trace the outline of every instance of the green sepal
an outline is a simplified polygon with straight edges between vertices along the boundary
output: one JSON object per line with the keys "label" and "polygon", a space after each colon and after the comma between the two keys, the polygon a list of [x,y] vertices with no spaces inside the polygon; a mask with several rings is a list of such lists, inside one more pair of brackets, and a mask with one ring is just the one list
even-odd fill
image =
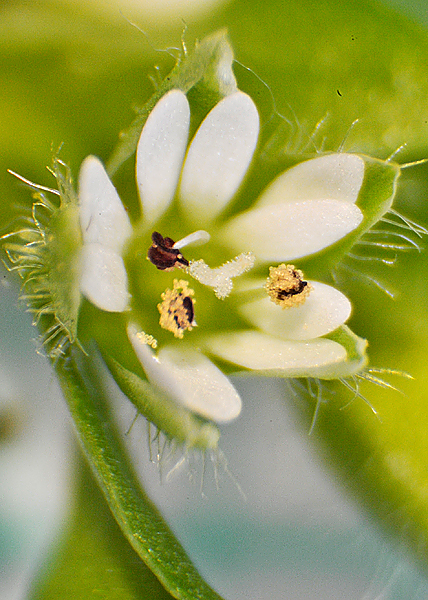
{"label": "green sepal", "polygon": [[367,340],[358,336],[346,325],[343,325],[324,337],[338,343],[344,347],[347,353],[347,359],[346,361],[330,367],[320,379],[339,379],[353,376],[364,369],[368,362],[366,351],[368,344]]}
{"label": "green sepal", "polygon": [[50,285],[50,290],[52,302],[56,319],[61,323],[66,331],[71,342],[76,341],[78,316],[81,299],[79,284],[80,274],[79,254],[82,245],[82,241],[79,220],[79,204],[68,167],[64,175],[61,170],[58,161],[54,161],[55,174],[61,199],[61,206],[53,214],[46,228],[47,240],[46,251],[47,269]]}
{"label": "green sepal", "polygon": [[138,412],[142,415],[169,439],[183,445],[185,449],[195,448],[203,451],[217,449],[220,433],[218,427],[212,422],[201,418],[168,398],[149,383],[143,380],[136,374],[128,370],[111,357],[104,356],[105,361],[114,379],[122,391],[134,405]]}
{"label": "green sepal", "polygon": [[149,115],[160,98],[172,89],[177,89],[186,94],[192,89],[192,99],[198,107],[200,112],[206,113],[222,98],[236,91],[237,87],[235,78],[232,70],[233,52],[227,38],[226,30],[221,30],[196,43],[193,51],[189,54],[183,52],[184,56],[180,57],[175,66],[148,101],[138,112],[137,116],[127,130],[121,134],[120,140],[107,163],[106,167],[109,175],[113,176],[123,163],[135,153],[141,131]]}
{"label": "green sepal", "polygon": [[59,158],[54,158],[51,171],[56,179],[59,192],[34,185],[31,219],[27,221],[26,226],[6,234],[1,239],[10,264],[9,269],[16,270],[23,281],[21,299],[27,304],[27,311],[34,315],[33,323],[38,325],[42,333],[42,341],[49,355],[56,356],[67,342],[74,343],[77,338],[78,317],[81,301],[80,286],[80,253],[82,242],[79,220],[79,204],[69,169]]}

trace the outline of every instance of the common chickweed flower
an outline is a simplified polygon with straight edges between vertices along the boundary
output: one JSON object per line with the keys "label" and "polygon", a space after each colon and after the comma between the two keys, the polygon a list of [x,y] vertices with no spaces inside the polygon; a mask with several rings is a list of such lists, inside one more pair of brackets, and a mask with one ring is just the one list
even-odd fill
{"label": "common chickweed flower", "polygon": [[[216,425],[236,418],[241,410],[241,398],[227,375],[236,372],[281,377],[347,378],[362,372],[367,363],[366,343],[345,325],[352,311],[351,303],[342,292],[322,281],[305,279],[302,261],[316,274],[315,265],[321,265],[320,279],[333,270],[354,244],[391,208],[399,166],[349,153],[326,154],[302,162],[275,176],[261,192],[252,195],[250,183],[257,180],[257,151],[260,129],[259,113],[251,97],[238,89],[231,70],[232,58],[229,45],[217,40],[215,50],[205,55],[203,42],[189,61],[204,65],[193,86],[188,84],[186,60],[144,111],[144,123],[136,144],[136,179],[140,200],[139,217],[131,220],[101,161],[90,155],[81,165],[77,196],[66,168],[58,159],[53,165],[60,191],[33,185],[37,199],[27,227],[9,235],[6,249],[11,262],[24,279],[25,297],[38,320],[50,318],[44,328],[46,341],[56,356],[78,339],[78,316],[82,295],[103,313],[121,313],[123,318],[114,324],[125,329],[131,347],[143,370],[136,369],[120,350],[108,352],[102,338],[93,334],[117,383],[143,415],[170,438],[201,448],[216,448],[219,434]],[[216,84],[218,101],[200,118],[200,106],[193,112],[194,98],[188,92],[197,90],[207,72]],[[47,200],[49,191],[59,196],[59,205]]]}
{"label": "common chickweed flower", "polygon": [[[177,402],[201,416],[219,423],[234,419],[241,411],[241,399],[232,384],[207,355],[255,372],[289,377],[308,376],[331,378],[359,370],[365,363],[364,354],[352,367],[344,345],[324,337],[344,324],[351,312],[351,303],[342,293],[327,284],[305,281],[302,272],[284,261],[293,261],[339,241],[363,221],[362,211],[355,205],[364,175],[364,161],[358,156],[346,154],[330,155],[302,163],[278,177],[250,209],[223,221],[221,217],[246,175],[256,147],[259,130],[259,116],[253,100],[241,90],[227,96],[208,113],[188,146],[190,108],[185,93],[173,89],[159,100],[145,123],[137,146],[136,175],[143,215],[134,232],[122,203],[99,160],[91,156],[84,161],[79,178],[80,219],[83,237],[81,292],[102,311],[123,311],[129,309],[128,336],[150,382]],[[202,242],[207,248],[206,256],[228,256],[224,264],[211,266],[204,259]],[[160,314],[156,330],[146,327]],[[238,326],[229,326],[234,310]],[[267,275],[261,280],[259,273],[264,268]]]}

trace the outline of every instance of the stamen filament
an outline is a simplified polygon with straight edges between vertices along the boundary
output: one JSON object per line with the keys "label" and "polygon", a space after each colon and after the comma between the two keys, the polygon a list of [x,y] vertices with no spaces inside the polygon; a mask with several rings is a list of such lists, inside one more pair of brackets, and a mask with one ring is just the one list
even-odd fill
{"label": "stamen filament", "polygon": [[178,241],[173,244],[173,249],[180,249],[186,246],[191,245],[201,245],[207,243],[210,239],[210,235],[207,231],[203,230],[199,230],[192,233]]}

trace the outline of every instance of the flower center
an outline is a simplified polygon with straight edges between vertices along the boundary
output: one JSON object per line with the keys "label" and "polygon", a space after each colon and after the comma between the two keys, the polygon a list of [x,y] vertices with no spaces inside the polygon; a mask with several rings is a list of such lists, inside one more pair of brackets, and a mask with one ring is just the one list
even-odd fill
{"label": "flower center", "polygon": [[[147,258],[159,271],[166,273],[177,268],[184,272],[206,288],[211,288],[216,298],[223,300],[229,296],[233,287],[233,278],[238,277],[253,267],[256,257],[250,252],[241,254],[219,266],[212,268],[202,259],[194,260],[187,260],[180,251],[186,246],[203,244],[210,240],[210,236],[206,231],[200,230],[192,233],[176,242],[171,237],[165,237],[157,231],[153,232],[151,236],[152,243],[148,250]],[[196,324],[194,317],[194,291],[188,287],[189,281],[175,279],[173,283],[173,289],[168,288],[161,294],[162,302],[156,306],[161,314],[159,322],[162,329],[172,332],[174,336],[181,339],[185,331],[191,331]],[[230,314],[230,308],[223,311],[218,306],[216,313]],[[206,316],[211,309],[207,309],[202,320],[207,326]],[[202,305],[198,305],[199,310],[206,305],[207,296]],[[208,307],[213,302],[208,300]],[[199,289],[198,295],[204,291]],[[146,284],[150,281],[146,279]]]}

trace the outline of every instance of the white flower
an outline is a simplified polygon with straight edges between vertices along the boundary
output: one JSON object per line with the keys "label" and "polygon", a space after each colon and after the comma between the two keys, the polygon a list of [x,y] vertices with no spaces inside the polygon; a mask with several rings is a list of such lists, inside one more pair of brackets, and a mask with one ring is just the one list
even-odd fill
{"label": "white flower", "polygon": [[[228,95],[213,108],[203,121],[189,146],[190,109],[186,94],[173,89],[159,101],[146,121],[137,148],[136,175],[144,220],[136,228],[138,240],[153,233],[155,226],[170,211],[162,225],[184,234],[178,242],[154,233],[151,262],[147,264],[143,282],[149,288],[169,267],[177,267],[202,284],[213,288],[218,298],[228,297],[235,279],[253,267],[267,266],[313,254],[336,242],[359,226],[364,217],[356,204],[364,176],[364,160],[353,154],[331,154],[304,162],[279,175],[268,187],[252,207],[221,224],[219,219],[241,185],[250,165],[258,141],[259,117],[252,99],[241,91]],[[297,297],[306,285],[304,297],[283,308],[273,292],[266,293],[266,279],[240,277],[238,314],[242,324],[240,331],[219,317],[216,328],[217,314],[210,312],[210,323],[194,319],[193,298],[198,308],[199,296],[187,287],[188,281],[174,279],[174,288],[162,293],[161,324],[170,318],[178,329],[173,334],[180,339],[186,330],[186,340],[164,344],[157,355],[153,350],[153,337],[138,330],[145,323],[129,324],[128,336],[150,382],[180,404],[208,419],[223,423],[235,418],[241,410],[241,399],[227,377],[212,363],[207,354],[254,372],[288,377],[307,376],[333,378],[352,374],[346,349],[336,341],[323,337],[340,327],[350,317],[351,305],[345,296],[330,286],[317,282],[305,282],[292,265],[280,265],[274,273],[295,272],[298,290],[288,293]],[[95,157],[88,157],[83,164],[80,175],[81,222],[83,241],[81,291],[95,305],[106,311],[124,311],[129,305],[128,279],[122,254],[133,233],[128,216],[101,163]],[[182,248],[195,242],[206,243],[211,237],[208,247],[230,248],[230,260],[213,270],[202,260],[187,261],[181,254]],[[226,313],[236,308],[236,297],[226,309]],[[140,251],[145,258],[147,247]]]}

